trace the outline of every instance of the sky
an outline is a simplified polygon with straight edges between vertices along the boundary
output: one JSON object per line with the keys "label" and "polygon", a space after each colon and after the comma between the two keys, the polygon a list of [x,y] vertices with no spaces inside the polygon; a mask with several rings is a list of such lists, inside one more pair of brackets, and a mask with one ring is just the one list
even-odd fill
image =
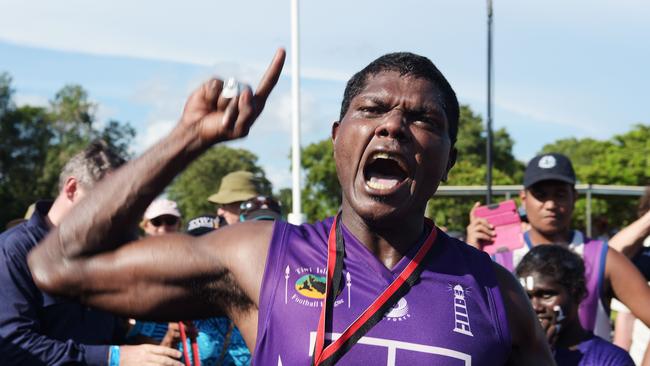
{"label": "sky", "polygon": [[[289,51],[283,74],[266,107],[247,138],[228,144],[254,152],[276,190],[291,186],[290,161],[291,130],[290,87],[290,0],[210,1],[90,1],[0,0],[0,70],[12,74],[17,104],[47,105],[58,89],[69,83],[82,84],[98,107],[97,116],[100,125],[112,119],[130,123],[138,130],[133,149],[138,154],[168,132],[178,120],[185,100],[191,91],[211,76],[234,77],[255,86],[278,46]],[[493,52],[494,56],[494,129],[505,128],[514,140],[514,156],[525,163],[547,144],[567,137],[605,139],[630,130],[636,123],[650,124],[650,20],[650,4],[647,0],[537,1],[494,0]],[[429,57],[446,76],[461,101],[485,118],[486,110],[487,5],[485,1],[402,0],[398,1],[300,1],[301,125],[303,146],[329,137],[332,122],[337,120],[346,79],[380,55],[396,51],[410,51]]]}

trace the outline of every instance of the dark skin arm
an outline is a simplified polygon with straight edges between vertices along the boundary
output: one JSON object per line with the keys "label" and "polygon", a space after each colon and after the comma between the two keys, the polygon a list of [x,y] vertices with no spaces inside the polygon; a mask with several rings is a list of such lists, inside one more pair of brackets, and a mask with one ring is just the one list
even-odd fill
{"label": "dark skin arm", "polygon": [[650,307],[647,306],[650,304],[650,287],[643,276],[630,260],[622,254],[614,250],[608,250],[606,259],[605,276],[611,290],[614,294],[623,304],[627,306],[634,315],[647,325],[650,325]]}
{"label": "dark skin arm", "polygon": [[[270,93],[279,79],[285,56],[285,51],[279,49],[254,93],[247,87],[236,97],[229,99],[221,95],[223,81],[216,79],[206,82],[189,97],[180,122],[170,134],[138,158],[119,169],[97,185],[89,194],[92,199],[82,200],[29,256],[29,263],[36,285],[53,294],[75,297],[90,305],[135,318],[165,320],[195,319],[225,313],[234,319],[248,322],[255,319],[259,290],[272,228],[272,222],[247,223],[219,230],[209,235],[197,238],[180,234],[151,237],[136,241],[124,233],[133,231],[147,206],[185,167],[215,143],[244,137],[261,112]],[[243,334],[247,342],[254,341],[254,335],[247,332]],[[241,324],[242,329],[251,329],[249,324]]]}
{"label": "dark skin arm", "polygon": [[609,240],[609,246],[615,249],[630,258],[637,254],[642,247],[643,241],[650,233],[650,210],[631,224],[624,228]]}
{"label": "dark skin arm", "polygon": [[521,286],[516,280],[511,273],[497,263],[493,263],[494,268],[506,309],[511,337],[512,337],[512,350],[507,365],[555,365],[546,336],[533,310],[528,297]]}

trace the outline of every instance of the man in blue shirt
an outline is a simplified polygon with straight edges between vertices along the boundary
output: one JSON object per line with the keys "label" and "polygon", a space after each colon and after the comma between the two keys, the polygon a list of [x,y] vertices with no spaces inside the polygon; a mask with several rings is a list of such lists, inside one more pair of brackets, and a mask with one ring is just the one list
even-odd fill
{"label": "man in blue shirt", "polygon": [[0,235],[0,289],[0,358],[2,365],[109,365],[115,365],[162,364],[167,361],[174,363],[180,354],[177,350],[151,345],[110,347],[111,344],[118,344],[125,331],[119,318],[103,311],[95,310],[74,301],[49,295],[39,290],[34,283],[27,262],[27,255],[52,228],[57,226],[70,209],[86,196],[95,182],[125,161],[110,150],[104,142],[97,141],[75,156],[64,166],[59,183],[60,193],[54,202],[38,201],[34,213],[28,221],[14,227]]}

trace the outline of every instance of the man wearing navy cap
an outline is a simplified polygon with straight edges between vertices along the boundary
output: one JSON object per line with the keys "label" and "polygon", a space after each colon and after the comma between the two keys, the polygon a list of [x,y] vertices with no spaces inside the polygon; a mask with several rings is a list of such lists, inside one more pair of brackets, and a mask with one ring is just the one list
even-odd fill
{"label": "man wearing navy cap", "polygon": [[[609,250],[606,242],[589,238],[579,231],[571,229],[571,221],[578,195],[575,189],[576,177],[570,158],[556,152],[536,156],[529,162],[524,175],[524,188],[519,195],[531,228],[524,235],[525,246],[513,251],[499,252],[492,258],[512,272],[522,258],[532,247],[543,244],[554,244],[565,245],[581,256],[585,262],[588,294],[580,305],[579,313],[582,327],[605,339],[611,339],[611,326],[609,321],[610,301],[614,295],[625,304],[646,324],[650,324],[650,289],[641,274],[627,258],[615,250]],[[467,243],[480,248],[479,241],[491,241],[495,234],[494,228],[484,218],[476,217],[472,209],[467,230]]]}

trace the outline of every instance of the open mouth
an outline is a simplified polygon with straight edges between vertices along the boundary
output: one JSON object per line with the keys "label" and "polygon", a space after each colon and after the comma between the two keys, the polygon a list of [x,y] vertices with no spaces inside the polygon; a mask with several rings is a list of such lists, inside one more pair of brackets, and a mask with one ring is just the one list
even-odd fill
{"label": "open mouth", "polygon": [[372,155],[364,170],[364,174],[366,185],[373,190],[378,191],[392,191],[402,184],[408,177],[406,165],[402,159],[398,156],[383,152],[379,152]]}

